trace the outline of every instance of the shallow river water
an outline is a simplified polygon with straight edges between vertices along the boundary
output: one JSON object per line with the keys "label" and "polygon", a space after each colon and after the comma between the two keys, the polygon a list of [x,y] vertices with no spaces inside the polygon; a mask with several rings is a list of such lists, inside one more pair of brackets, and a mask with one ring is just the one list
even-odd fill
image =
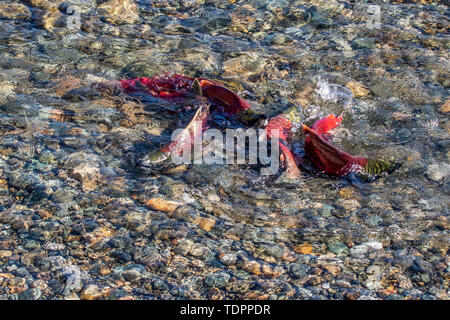
{"label": "shallow river water", "polygon": [[[449,86],[449,12],[445,1],[401,1],[169,0],[36,0],[14,1],[0,1],[0,299],[448,299],[450,274],[448,209],[450,185]],[[334,144],[353,154],[394,160],[402,164],[394,173],[368,182],[353,176],[339,178],[321,174],[312,166],[304,163],[300,180],[285,182],[274,176],[261,176],[255,165],[189,165],[162,172],[143,172],[135,160],[170,140],[171,131],[186,124],[191,112],[173,112],[179,107],[157,99],[142,99],[94,90],[91,84],[167,73],[216,79],[248,101],[256,111],[272,116],[294,105],[302,112],[303,123],[310,125],[324,115],[343,113],[344,121],[334,132]],[[303,133],[298,132],[295,148],[303,155]]]}

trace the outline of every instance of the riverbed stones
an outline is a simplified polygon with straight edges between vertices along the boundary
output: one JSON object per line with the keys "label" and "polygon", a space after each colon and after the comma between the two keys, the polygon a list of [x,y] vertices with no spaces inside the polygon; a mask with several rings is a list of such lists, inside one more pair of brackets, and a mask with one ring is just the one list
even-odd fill
{"label": "riverbed stones", "polygon": [[57,26],[66,26],[66,22],[65,17],[59,10],[59,9],[55,7],[52,7],[45,11],[40,11],[35,17],[38,26],[42,26],[45,30],[50,31],[51,31]]}
{"label": "riverbed stones", "polygon": [[310,268],[308,265],[300,263],[292,263],[290,266],[290,272],[295,278],[300,279],[305,278],[307,275]]}
{"label": "riverbed stones", "polygon": [[71,177],[81,182],[82,189],[88,192],[94,190],[97,186],[102,177],[101,177],[99,168],[95,166],[90,163],[82,163],[77,166],[71,171]]}
{"label": "riverbed stones", "polygon": [[297,245],[293,248],[294,250],[294,252],[301,254],[311,254],[313,250],[313,248],[311,244],[306,243]]}
{"label": "riverbed stones", "polygon": [[137,22],[139,20],[139,16],[135,2],[132,0],[112,0],[101,3],[98,7],[98,11],[101,16],[107,21],[116,24],[122,24],[127,23],[129,24]]}
{"label": "riverbed stones", "polygon": [[86,286],[85,287],[81,293],[80,299],[83,300],[97,300],[103,298],[107,295],[109,290],[106,288],[100,288],[98,285],[94,284],[90,284]]}
{"label": "riverbed stones", "polygon": [[39,300],[42,295],[42,293],[40,289],[38,288],[33,288],[26,290],[19,295],[19,298],[22,300]]}
{"label": "riverbed stones", "polygon": [[[0,81],[0,99],[5,99],[10,96],[14,95],[15,85],[9,81]],[[7,100],[3,100],[5,101]]]}
{"label": "riverbed stones", "polygon": [[182,203],[177,201],[168,200],[161,198],[152,198],[147,201],[146,202],[146,206],[150,207],[152,209],[164,212],[170,213],[175,211],[178,207],[182,205]]}
{"label": "riverbed stones", "polygon": [[231,76],[236,75],[238,70],[240,74],[244,74],[249,75],[261,72],[266,64],[266,60],[257,53],[255,52],[246,52],[241,54],[237,57],[229,59],[223,62],[222,67],[225,72],[223,76]]}
{"label": "riverbed stones", "polygon": [[427,173],[430,178],[431,179],[435,181],[440,181],[446,178],[450,175],[450,165],[447,163],[442,163],[435,163],[431,164],[428,168]]}
{"label": "riverbed stones", "polygon": [[237,258],[236,254],[228,253],[227,253],[220,256],[220,262],[227,266],[236,264],[237,260]]}
{"label": "riverbed stones", "polygon": [[252,274],[259,275],[261,274],[261,266],[259,262],[252,260],[254,261],[250,261],[244,262],[243,266],[242,264],[242,269]]}
{"label": "riverbed stones", "polygon": [[204,217],[197,217],[194,221],[194,223],[198,224],[198,226],[202,229],[206,231],[211,231],[215,224],[215,219]]}
{"label": "riverbed stones", "polygon": [[222,287],[227,284],[230,279],[230,275],[229,274],[225,272],[220,271],[208,275],[206,276],[205,281],[206,284],[211,287]]}
{"label": "riverbed stones", "polygon": [[143,265],[137,264],[129,264],[131,265],[127,265],[123,273],[124,278],[128,281],[133,282],[139,281],[141,279],[146,277],[146,273],[147,273],[146,269]]}
{"label": "riverbed stones", "polygon": [[[364,27],[367,8],[355,2],[315,0],[308,2],[255,0],[227,2],[217,0],[199,1],[103,1],[85,0],[59,1],[3,1],[0,7],[14,8],[0,13],[0,299],[251,299],[448,299],[447,281],[449,268],[445,196],[449,190],[446,164],[449,157],[447,83],[445,50],[450,48],[445,39],[445,6],[429,1],[427,6],[399,5],[383,14],[383,25],[392,26],[387,33]],[[195,105],[158,100],[145,95],[123,95],[117,87],[102,91],[95,83],[113,84],[117,79],[158,75],[166,71],[217,80],[249,101],[256,110],[272,117],[295,105],[302,113],[302,121],[310,125],[323,116],[343,113],[344,121],[333,132],[333,144],[357,156],[397,158],[403,165],[392,174],[367,181],[358,176],[332,177],[321,174],[306,158],[302,164],[302,179],[309,189],[300,189],[293,183],[274,184],[275,176],[259,176],[259,165],[187,165],[180,168],[143,173],[133,160],[167,143],[173,130],[186,124]],[[237,122],[214,111],[208,125],[213,128],[242,127]],[[71,3],[81,9],[81,32],[71,32],[67,27]],[[299,129],[292,140],[294,149],[302,156],[304,135]],[[179,207],[167,205],[147,206],[148,199],[180,202]]]}
{"label": "riverbed stones", "polygon": [[328,250],[334,253],[339,256],[348,254],[349,250],[349,248],[342,242],[338,240],[332,240],[328,242]]}
{"label": "riverbed stones", "polygon": [[0,250],[0,259],[7,258],[11,257],[12,255],[12,251],[8,250]]}
{"label": "riverbed stones", "polygon": [[359,82],[353,80],[346,83],[346,87],[351,91],[356,98],[361,98],[366,97],[371,94],[371,92],[369,88],[363,84]]}
{"label": "riverbed stones", "polygon": [[379,266],[373,265],[371,266],[370,266],[366,269],[366,273],[369,275],[366,280],[364,284],[369,290],[376,290],[381,288],[381,269]]}
{"label": "riverbed stones", "polygon": [[31,17],[31,12],[28,7],[22,4],[16,3],[0,3],[0,18],[11,19],[11,20],[20,19],[30,19]]}
{"label": "riverbed stones", "polygon": [[450,99],[447,99],[444,104],[441,105],[439,109],[440,112],[445,113],[449,113],[450,111]]}

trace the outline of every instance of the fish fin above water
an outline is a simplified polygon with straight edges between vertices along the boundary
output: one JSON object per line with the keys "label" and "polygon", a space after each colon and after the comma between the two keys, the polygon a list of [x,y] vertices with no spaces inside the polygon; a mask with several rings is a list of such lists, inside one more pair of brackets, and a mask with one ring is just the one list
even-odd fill
{"label": "fish fin above water", "polygon": [[235,93],[229,89],[223,86],[205,79],[201,79],[200,84],[203,93],[205,97],[207,97],[210,102],[217,105],[221,107],[225,113],[232,115],[236,114],[243,111],[243,110],[251,108],[251,106],[248,102],[241,98]]}
{"label": "fish fin above water", "polygon": [[325,118],[318,120],[313,124],[311,128],[315,130],[316,133],[320,135],[323,134],[327,133],[331,130],[339,126],[343,119],[342,112],[337,118],[334,114],[330,114]]}
{"label": "fish fin above water", "polygon": [[200,83],[197,77],[193,81],[191,88],[191,92],[190,93],[192,97],[196,97],[198,96],[202,97],[203,95],[203,91]]}

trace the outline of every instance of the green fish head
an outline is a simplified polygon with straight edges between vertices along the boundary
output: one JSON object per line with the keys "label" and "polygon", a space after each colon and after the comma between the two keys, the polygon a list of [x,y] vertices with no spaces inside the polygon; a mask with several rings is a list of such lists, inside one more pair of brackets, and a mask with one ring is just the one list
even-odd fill
{"label": "green fish head", "polygon": [[284,117],[289,120],[294,124],[300,124],[302,121],[302,117],[301,110],[297,107],[293,106],[284,111],[283,114]]}

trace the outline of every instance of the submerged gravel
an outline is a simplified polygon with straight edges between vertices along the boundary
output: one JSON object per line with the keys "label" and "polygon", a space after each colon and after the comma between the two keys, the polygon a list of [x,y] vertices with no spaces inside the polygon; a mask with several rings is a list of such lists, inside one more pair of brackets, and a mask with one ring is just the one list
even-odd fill
{"label": "submerged gravel", "polygon": [[[0,3],[0,299],[448,299],[450,274],[448,205],[449,181],[449,69],[448,8],[445,1],[397,1],[391,2],[242,0],[174,1],[8,0]],[[145,174],[135,166],[136,159],[170,139],[170,133],[189,118],[169,111],[175,107],[150,99],[135,99],[92,89],[89,84],[131,77],[150,76],[166,72],[221,80],[247,100],[258,110],[272,116],[293,105],[300,108],[307,125],[324,115],[344,112],[344,123],[335,132],[334,143],[354,154],[395,159],[404,164],[390,176],[367,182],[352,176],[340,179],[318,174],[312,166],[304,165],[301,182],[281,183],[274,177],[261,177],[255,166],[236,165],[222,166],[192,165],[165,173]],[[379,28],[374,27],[367,7],[378,4],[381,12]],[[71,5],[80,12],[80,29],[73,25]],[[301,152],[303,136],[300,132],[297,147]]]}

